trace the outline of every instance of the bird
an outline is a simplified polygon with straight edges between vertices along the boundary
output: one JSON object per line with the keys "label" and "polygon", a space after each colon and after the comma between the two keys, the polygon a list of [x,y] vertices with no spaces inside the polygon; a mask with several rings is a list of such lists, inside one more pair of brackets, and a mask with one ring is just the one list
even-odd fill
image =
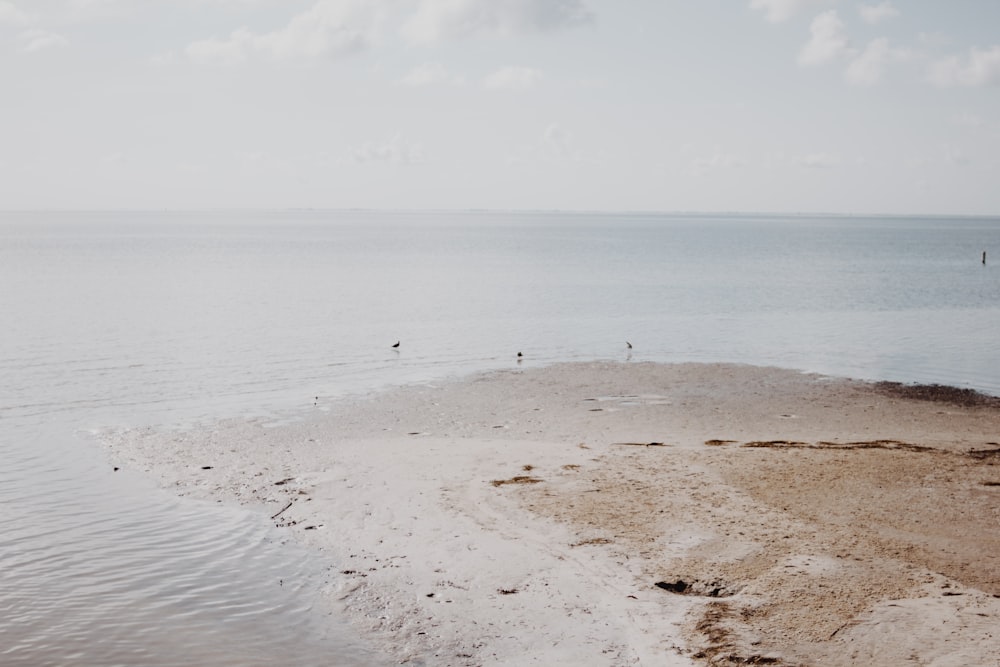
{"label": "bird", "polygon": [[522,362],[523,358],[523,354],[519,351],[517,354],[517,362],[520,363]]}
{"label": "bird", "polygon": [[630,350],[633,348],[632,344],[628,341],[626,341],[627,349],[631,349]]}
{"label": "bird", "polygon": [[392,348],[397,349],[400,347],[400,342],[398,341],[393,345],[391,346]]}

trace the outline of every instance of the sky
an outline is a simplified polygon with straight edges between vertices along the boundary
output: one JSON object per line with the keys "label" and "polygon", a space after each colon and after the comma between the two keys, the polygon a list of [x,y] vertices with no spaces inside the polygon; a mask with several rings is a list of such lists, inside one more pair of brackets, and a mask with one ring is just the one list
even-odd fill
{"label": "sky", "polygon": [[994,0],[200,0],[0,0],[0,209],[272,209],[277,208],[482,209],[1000,215],[1000,2]]}

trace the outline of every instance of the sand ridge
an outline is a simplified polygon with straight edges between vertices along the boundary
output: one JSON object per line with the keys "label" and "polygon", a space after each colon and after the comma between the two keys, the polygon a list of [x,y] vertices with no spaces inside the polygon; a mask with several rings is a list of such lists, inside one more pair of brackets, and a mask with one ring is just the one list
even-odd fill
{"label": "sand ridge", "polygon": [[329,593],[397,662],[434,665],[527,664],[647,665],[694,664],[1000,664],[1000,532],[1000,408],[992,401],[961,400],[969,395],[909,396],[905,387],[827,378],[784,370],[722,364],[596,363],[520,369],[443,383],[390,390],[370,399],[333,402],[300,421],[272,427],[260,420],[234,420],[183,433],[134,431],[107,436],[114,460],[141,467],[182,494],[256,505],[331,562]]}

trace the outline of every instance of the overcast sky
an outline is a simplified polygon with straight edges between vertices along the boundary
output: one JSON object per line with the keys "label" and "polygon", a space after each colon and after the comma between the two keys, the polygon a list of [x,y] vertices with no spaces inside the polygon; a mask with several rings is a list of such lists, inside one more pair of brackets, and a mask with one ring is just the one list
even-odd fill
{"label": "overcast sky", "polygon": [[135,208],[438,208],[1000,214],[1000,3],[996,0],[339,0],[0,0],[0,209]]}

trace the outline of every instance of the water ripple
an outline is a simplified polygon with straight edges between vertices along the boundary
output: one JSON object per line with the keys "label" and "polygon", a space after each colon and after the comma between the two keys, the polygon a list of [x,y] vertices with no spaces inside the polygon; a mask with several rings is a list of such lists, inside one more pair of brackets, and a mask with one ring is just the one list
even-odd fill
{"label": "water ripple", "polygon": [[0,663],[7,667],[57,665],[216,665],[331,664],[364,665],[378,662],[344,626],[320,627],[311,609],[318,601],[310,597],[320,578],[314,561],[294,547],[278,545],[271,533],[274,529],[254,515],[216,505],[176,499],[149,486],[145,480],[96,469],[93,457],[71,449],[80,445],[49,434],[35,441],[5,442],[0,451],[7,463],[0,474],[0,577]]}

